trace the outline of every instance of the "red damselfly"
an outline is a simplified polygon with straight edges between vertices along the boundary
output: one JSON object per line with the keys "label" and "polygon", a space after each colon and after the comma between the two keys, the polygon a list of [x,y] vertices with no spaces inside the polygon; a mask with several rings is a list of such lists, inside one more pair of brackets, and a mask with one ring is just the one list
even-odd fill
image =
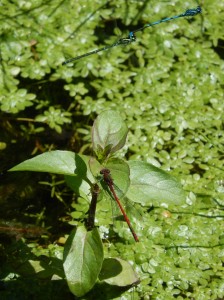
{"label": "red damselfly", "polygon": [[113,197],[118,205],[123,216],[136,242],[140,241],[139,240],[138,237],[135,232],[127,215],[115,191],[114,186],[113,179],[112,179],[110,170],[106,168],[102,169],[99,173],[103,175],[103,179],[105,183],[108,187],[113,196]]}

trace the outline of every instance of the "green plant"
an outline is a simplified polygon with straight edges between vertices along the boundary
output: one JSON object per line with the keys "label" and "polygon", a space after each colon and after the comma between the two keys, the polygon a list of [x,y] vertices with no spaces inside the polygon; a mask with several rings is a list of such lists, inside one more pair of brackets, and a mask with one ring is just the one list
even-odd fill
{"label": "green plant", "polygon": [[[130,262],[138,272],[141,282],[135,289],[133,299],[192,299],[215,300],[224,298],[223,275],[223,210],[224,204],[223,181],[223,103],[223,2],[218,0],[204,1],[116,1],[81,0],[77,1],[51,0],[12,1],[2,0],[0,16],[1,43],[0,48],[0,108],[0,136],[3,146],[1,152],[1,166],[4,170],[37,153],[42,153],[51,149],[66,149],[87,154],[90,142],[89,126],[97,115],[104,110],[116,108],[121,114],[129,128],[129,134],[124,148],[117,155],[125,155],[128,160],[144,160],[177,176],[189,194],[186,206],[170,205],[168,209],[163,204],[143,207],[135,203],[145,218],[133,218],[133,226],[141,241],[136,245],[128,242],[131,237],[126,226],[111,226],[110,205],[101,193],[98,198],[96,221],[103,243],[105,257],[119,257]],[[35,278],[28,273],[20,273],[17,268],[21,261],[15,254],[22,251],[19,243],[11,252],[0,243],[2,258],[0,276],[6,280],[7,291],[0,285],[0,298],[7,299],[34,298],[45,299],[68,298],[66,285],[59,296],[59,281],[41,277],[41,284],[45,283],[46,289],[40,289],[40,282],[34,287],[25,281],[27,277]],[[66,59],[115,42],[120,38],[127,36],[129,31],[162,18],[177,14],[200,4],[204,13],[194,18],[188,18],[164,24],[137,34],[137,41],[124,47],[118,47],[78,61],[73,65],[61,66]],[[36,174],[51,188],[51,195],[68,205],[60,211],[60,217],[66,216],[68,224],[79,226],[86,215],[91,197],[90,185],[83,180],[81,184],[85,192],[80,191],[80,196],[74,197],[70,194],[71,206],[67,203],[63,190],[58,185],[62,176],[52,175],[52,183],[48,179],[48,174]],[[9,207],[13,206],[29,186],[28,181],[31,176],[27,173],[27,177],[20,174],[9,174],[22,177],[23,183],[14,178],[13,187],[1,181],[0,191],[1,215],[7,214],[6,199]],[[47,195],[42,202],[43,208],[38,210],[37,199],[41,199],[40,192],[44,186],[35,185],[35,190],[29,196],[29,203],[42,215],[40,224],[36,214],[30,221],[44,227],[44,222],[57,232],[57,237],[63,236],[69,229],[60,231],[54,221],[59,216],[44,208],[50,202]],[[38,264],[43,266],[40,256],[56,258],[63,248],[56,243],[44,247],[40,241],[33,243],[26,239],[23,244],[35,253],[36,267],[32,260],[33,275],[43,276]],[[114,285],[110,291],[101,284],[96,283],[88,299],[112,299],[120,297],[121,289],[116,294]],[[66,176],[66,181],[69,185],[74,182],[75,176]],[[74,133],[72,146],[68,143],[69,133]],[[19,219],[27,212],[17,210]],[[121,296],[129,299],[130,289]],[[5,196],[4,190],[10,190],[10,198]],[[116,34],[116,26],[120,27],[120,33]],[[15,286],[15,277],[21,277]],[[11,270],[10,274],[4,273],[5,269]],[[47,128],[49,117],[51,129]],[[58,289],[52,289],[52,284],[56,285]],[[11,190],[17,190],[16,196]],[[117,238],[113,239],[114,230]]]}
{"label": "green plant", "polygon": [[[124,160],[114,157],[114,154],[124,146],[126,140],[128,129],[121,116],[118,112],[111,110],[107,110],[99,115],[93,124],[92,133],[92,138],[94,158],[89,156],[81,155],[68,151],[53,151],[45,153],[25,161],[9,170],[12,171],[25,171],[48,172],[64,175],[67,183],[72,188],[75,193],[88,201],[97,199],[100,195],[99,191],[107,191],[107,187],[100,181],[100,190],[98,189],[98,181],[102,169],[107,168],[110,170],[114,182],[130,201],[139,203],[146,207],[153,205],[164,204],[173,206],[184,204],[186,199],[185,194],[177,180],[165,172],[145,162],[131,161],[127,162]],[[64,269],[66,278],[70,289],[73,294],[80,297],[90,291],[98,280],[105,282],[111,285],[127,287],[132,285],[138,283],[138,277],[128,262],[117,258],[112,259],[108,257],[104,260],[103,250],[103,246],[98,229],[93,226],[85,226],[80,222],[69,236],[64,249]],[[144,236],[141,232],[139,224],[137,232],[140,236],[140,240],[144,241]],[[103,193],[100,203],[105,202],[107,193]],[[123,238],[126,238],[126,232],[121,230],[120,233]]]}

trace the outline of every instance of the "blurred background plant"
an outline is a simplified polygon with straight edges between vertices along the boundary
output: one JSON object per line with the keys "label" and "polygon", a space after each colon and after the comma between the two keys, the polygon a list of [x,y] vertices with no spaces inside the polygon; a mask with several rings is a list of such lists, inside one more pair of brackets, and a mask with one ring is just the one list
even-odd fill
{"label": "blurred background plant", "polygon": [[[96,0],[10,1],[2,0],[0,4],[0,138],[1,172],[34,155],[53,149],[65,149],[90,155],[90,127],[97,114],[106,109],[115,108],[121,112],[129,128],[128,140],[120,155],[130,159],[143,159],[178,176],[186,190],[190,192],[189,201],[190,212],[183,211],[181,216],[174,211],[169,218],[161,219],[162,208],[154,209],[148,224],[153,243],[172,242],[175,247],[164,254],[162,246],[154,247],[151,253],[153,258],[158,257],[157,261],[146,261],[144,249],[134,255],[130,249],[120,247],[110,251],[119,252],[131,260],[137,257],[144,274],[142,295],[165,293],[167,299],[172,299],[176,295],[198,299],[216,299],[224,297],[222,283],[211,278],[220,278],[224,252],[219,247],[224,244],[222,231],[224,198],[223,189],[223,99],[223,73],[224,69],[223,32],[224,5],[222,1],[165,1],[100,1]],[[2,177],[2,185],[0,190],[2,210],[1,217],[13,218],[43,226],[56,228],[59,236],[68,230],[67,223],[61,220],[69,221],[75,201],[80,202],[64,186],[59,176],[38,174],[34,176],[10,174]],[[120,46],[80,60],[72,64],[61,66],[65,60],[103,46],[111,44],[131,31],[147,23],[182,13],[189,8],[195,8],[200,3],[204,13],[193,18],[183,18],[150,28],[136,34],[137,41],[127,46]],[[191,270],[201,269],[200,273],[194,272],[194,280],[190,281],[191,273],[186,273],[186,265],[174,276],[184,279],[179,283],[170,280],[168,270],[161,282],[161,274],[155,264],[168,264],[167,268],[175,265],[182,266],[185,257],[195,252],[194,266],[188,265]],[[190,249],[182,248],[175,252],[180,239],[184,244],[191,233],[193,245],[202,240],[209,248],[203,248],[204,259],[201,255],[201,248]],[[185,231],[184,223],[191,227]],[[171,232],[175,227],[180,229],[175,232]],[[39,253],[36,246],[32,250]],[[45,184],[37,185],[38,180]],[[189,281],[188,287],[183,283]],[[206,265],[205,256],[209,261]]]}

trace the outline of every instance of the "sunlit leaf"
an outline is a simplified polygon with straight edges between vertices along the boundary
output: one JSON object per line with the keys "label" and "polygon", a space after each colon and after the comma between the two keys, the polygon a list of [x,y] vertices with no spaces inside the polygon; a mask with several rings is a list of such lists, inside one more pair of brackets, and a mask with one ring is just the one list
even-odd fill
{"label": "sunlit leaf", "polygon": [[97,280],[103,261],[103,248],[101,240],[97,229],[87,232],[85,228],[82,226],[77,228],[77,230],[73,230],[68,239],[65,245],[64,256],[64,264],[63,264],[67,282],[70,290],[73,294],[80,297],[87,293],[90,289],[91,290]]}
{"label": "sunlit leaf", "polygon": [[58,174],[68,175],[72,176],[79,175],[83,178],[89,178],[91,181],[93,178],[90,172],[87,167],[86,161],[87,162],[89,158],[86,156],[79,155],[73,152],[58,150],[46,152],[35,157],[27,160],[17,165],[8,171],[25,171],[44,172],[48,172]]}
{"label": "sunlit leaf", "polygon": [[169,204],[175,204],[179,205],[185,203],[185,194],[182,188],[180,183],[172,176],[160,169],[156,167],[145,162],[131,161],[128,162],[130,169],[130,186],[126,196],[133,201],[147,205],[151,204],[156,205],[163,203]]}
{"label": "sunlit leaf", "polygon": [[126,139],[128,131],[127,126],[122,117],[117,111],[113,110],[107,110],[100,114],[95,121],[92,128],[92,137],[93,149],[95,153],[99,160],[105,159],[107,157],[120,149],[124,146]]}

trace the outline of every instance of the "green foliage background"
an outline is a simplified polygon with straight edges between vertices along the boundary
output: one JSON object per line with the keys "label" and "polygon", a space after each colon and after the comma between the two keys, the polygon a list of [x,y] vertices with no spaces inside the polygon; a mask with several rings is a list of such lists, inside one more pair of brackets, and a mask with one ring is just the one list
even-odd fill
{"label": "green foliage background", "polygon": [[[198,5],[195,1],[137,1],[67,0],[43,1],[39,0],[25,1],[11,1],[1,0],[0,5],[0,107],[1,111],[0,138],[3,167],[9,168],[13,162],[18,162],[39,151],[55,148],[69,148],[78,152],[84,152],[90,144],[90,125],[97,114],[108,108],[114,108],[121,112],[129,128],[128,142],[122,154],[129,159],[142,159],[168,170],[179,177],[186,190],[190,192],[187,208],[182,212],[177,208],[173,210],[171,218],[162,219],[163,211],[160,207],[153,211],[145,228],[145,235],[150,233],[151,239],[146,248],[136,247],[133,255],[133,245],[123,247],[119,244],[119,255],[136,261],[142,274],[142,285],[134,291],[138,297],[152,295],[152,299],[168,299],[188,297],[192,299],[220,299],[224,297],[223,272],[224,253],[223,248],[223,146],[224,142],[223,127],[223,75],[224,69],[223,34],[224,5],[221,0],[201,1],[203,15],[192,18],[182,18],[150,28],[136,34],[137,41],[125,47],[120,46],[77,61],[73,64],[61,66],[66,59],[115,42],[119,38],[117,26],[122,33],[122,37],[126,37],[129,31],[145,24],[165,17],[179,14]],[[150,259],[144,255],[149,251],[147,247],[151,247]],[[22,150],[15,153],[14,148]]]}

